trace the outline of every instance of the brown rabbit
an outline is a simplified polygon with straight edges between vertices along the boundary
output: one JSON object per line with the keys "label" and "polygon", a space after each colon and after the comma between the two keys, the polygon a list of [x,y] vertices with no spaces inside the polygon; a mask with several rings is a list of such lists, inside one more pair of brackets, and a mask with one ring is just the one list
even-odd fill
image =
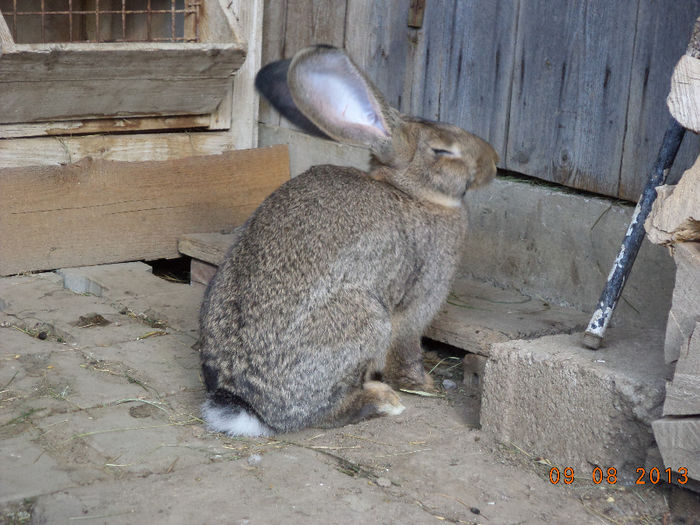
{"label": "brown rabbit", "polygon": [[424,388],[432,383],[422,367],[421,335],[448,295],[466,229],[465,192],[488,182],[496,173],[497,154],[487,142],[454,126],[406,117],[387,105],[372,84],[343,51],[324,45],[301,50],[292,60],[271,64],[259,72],[256,85],[280,110],[306,128],[343,142],[369,146],[373,155],[370,173],[331,165],[316,166],[281,186],[253,213],[210,284],[201,311],[201,360],[208,398],[202,409],[210,428],[233,435],[266,435],[314,426],[339,426],[377,415],[401,413],[403,407],[393,387]]}

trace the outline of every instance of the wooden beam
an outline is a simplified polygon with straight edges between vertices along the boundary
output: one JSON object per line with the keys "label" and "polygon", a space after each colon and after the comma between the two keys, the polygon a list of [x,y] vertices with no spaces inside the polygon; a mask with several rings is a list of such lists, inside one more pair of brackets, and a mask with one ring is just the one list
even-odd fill
{"label": "wooden beam", "polygon": [[212,120],[212,115],[194,115],[190,116],[156,117],[117,118],[111,119],[95,119],[49,122],[6,124],[0,126],[0,138],[15,138],[41,136],[80,135],[99,133],[129,132],[202,128],[208,128]]}
{"label": "wooden beam", "polygon": [[196,133],[167,133],[104,135],[92,135],[77,137],[64,136],[27,138],[8,140],[0,140],[0,168],[6,168],[41,165],[57,165],[74,163],[86,157],[98,159],[136,162],[169,160],[193,156],[217,154],[239,148],[229,133],[194,132]]}
{"label": "wooden beam", "polygon": [[154,162],[125,162],[86,158],[74,163],[61,166],[32,166],[0,170],[0,275],[47,269],[133,260],[178,257],[177,240],[179,236],[192,232],[228,229],[242,223],[267,195],[289,178],[287,148],[282,145],[269,148],[235,151],[215,155]]}

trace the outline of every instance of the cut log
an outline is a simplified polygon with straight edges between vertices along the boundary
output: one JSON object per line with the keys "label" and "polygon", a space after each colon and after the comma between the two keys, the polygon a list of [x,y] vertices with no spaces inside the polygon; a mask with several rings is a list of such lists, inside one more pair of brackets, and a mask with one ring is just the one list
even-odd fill
{"label": "cut log", "polygon": [[699,156],[694,165],[684,173],[677,185],[666,185],[657,187],[657,198],[653,205],[651,212],[645,223],[648,239],[655,244],[670,244],[679,242],[700,240],[700,158]]}
{"label": "cut log", "polygon": [[665,360],[669,363],[677,360],[687,352],[688,345],[700,315],[700,243],[688,242],[674,245],[674,260],[677,266],[676,277],[671,307],[668,319],[665,340]]}
{"label": "cut log", "polygon": [[672,116],[683,126],[696,132],[700,132],[700,59],[685,54],[677,64],[674,70],[671,83],[671,90],[667,99],[667,105]]}

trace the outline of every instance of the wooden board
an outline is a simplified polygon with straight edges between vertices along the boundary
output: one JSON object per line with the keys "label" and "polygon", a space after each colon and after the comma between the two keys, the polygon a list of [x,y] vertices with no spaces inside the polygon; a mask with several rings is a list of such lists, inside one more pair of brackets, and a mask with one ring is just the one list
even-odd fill
{"label": "wooden board", "polygon": [[213,265],[218,266],[237,237],[239,233],[224,233],[215,232],[211,233],[194,233],[181,236],[178,242],[178,249],[181,254],[191,257]]}
{"label": "wooden board", "polygon": [[223,8],[237,28],[237,33],[245,36],[248,47],[251,51],[248,55],[245,62],[236,73],[234,81],[232,97],[232,107],[228,109],[233,111],[232,119],[231,136],[239,148],[257,148],[258,136],[257,122],[258,116],[259,96],[254,86],[255,76],[260,67],[260,50],[262,46],[262,32],[263,0],[226,0],[226,4]]}
{"label": "wooden board", "polygon": [[76,163],[60,166],[33,166],[0,170],[0,275],[62,267],[177,256],[177,238],[184,233],[230,228],[243,222],[268,194],[289,178],[287,147],[277,147],[229,152],[214,156],[203,156],[157,162],[124,162],[85,158]]}
{"label": "wooden board", "polygon": [[[269,63],[284,58],[286,31],[287,0],[279,0],[276,2],[264,2],[263,27],[263,34],[261,54],[261,65],[263,66]],[[259,122],[277,126],[280,121],[280,114],[261,96],[259,110]]]}
{"label": "wooden board", "polygon": [[597,0],[561,3],[550,0],[531,0],[520,4],[506,165],[510,169],[567,186],[617,196],[619,171],[623,145],[630,72],[637,12],[626,2],[601,2]]}
{"label": "wooden board", "polygon": [[12,138],[42,136],[77,135],[100,133],[113,133],[134,132],[152,130],[166,130],[204,128],[211,128],[211,115],[190,115],[174,117],[147,117],[103,119],[93,119],[70,121],[8,124],[0,125],[0,138]]}
{"label": "wooden board", "polygon": [[118,135],[92,135],[77,137],[64,136],[28,138],[8,140],[0,140],[0,168],[6,168],[41,165],[60,165],[74,163],[86,157],[98,159],[135,162],[169,160],[200,155],[212,155],[239,148],[229,133],[218,133],[200,132],[198,133],[165,133]]}
{"label": "wooden board", "polygon": [[[488,140],[499,154],[504,165],[511,80],[513,68],[515,35],[518,7],[518,2],[442,1],[426,7],[423,30],[410,34],[407,73],[401,107],[405,112],[458,125]],[[389,76],[399,76],[401,72],[394,67]]]}
{"label": "wooden board", "polygon": [[[426,4],[422,29],[408,28],[409,0],[345,0],[331,13],[323,0],[285,1],[265,5],[265,37],[265,62],[286,57],[307,44],[324,42],[334,44],[344,33],[344,46],[369,75],[390,102],[405,113],[454,123],[489,140],[502,157],[500,167],[571,187],[636,201],[656,156],[668,118],[663,102],[669,89],[670,72],[688,41],[690,28],[700,9],[700,0],[664,3],[657,0],[556,2],[552,0],[513,1],[435,0]],[[687,135],[669,179],[674,182],[700,152],[700,136]],[[268,108],[264,108],[261,120],[272,125],[289,126]],[[344,29],[327,32],[345,16]]]}
{"label": "wooden board", "polygon": [[184,80],[136,79],[125,81],[104,80],[76,81],[8,82],[0,83],[0,108],[7,108],[0,113],[0,122],[4,124],[56,120],[73,120],[86,118],[117,117],[160,115],[166,116],[211,113],[217,108],[228,91],[230,80],[226,78],[218,79],[205,78]]}
{"label": "wooden board", "polygon": [[[619,178],[618,196],[625,199],[637,201],[649,177],[670,118],[665,102],[670,90],[672,71],[679,58],[683,55],[689,40],[694,21],[700,12],[700,0],[687,0],[679,2],[660,2],[652,0],[639,0],[635,44],[631,63],[626,65],[631,71],[628,94],[625,127],[617,132],[624,135],[624,149],[620,170],[615,172]],[[675,183],[681,175],[694,161],[700,152],[700,137],[687,132],[668,178],[669,183]]]}

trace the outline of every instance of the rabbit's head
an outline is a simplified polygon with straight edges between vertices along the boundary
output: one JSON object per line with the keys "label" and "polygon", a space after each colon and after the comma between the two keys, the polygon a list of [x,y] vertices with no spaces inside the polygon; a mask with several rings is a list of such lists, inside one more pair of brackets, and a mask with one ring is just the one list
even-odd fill
{"label": "rabbit's head", "polygon": [[292,59],[272,63],[261,70],[256,79],[256,86],[284,116],[306,131],[322,136],[328,136],[342,143],[368,146],[372,153],[371,177],[386,181],[414,197],[449,207],[460,207],[466,191],[489,182],[495,175],[498,156],[492,147],[482,139],[455,126],[404,116],[386,103],[381,95],[365,75],[341,49],[321,45],[300,50]]}

